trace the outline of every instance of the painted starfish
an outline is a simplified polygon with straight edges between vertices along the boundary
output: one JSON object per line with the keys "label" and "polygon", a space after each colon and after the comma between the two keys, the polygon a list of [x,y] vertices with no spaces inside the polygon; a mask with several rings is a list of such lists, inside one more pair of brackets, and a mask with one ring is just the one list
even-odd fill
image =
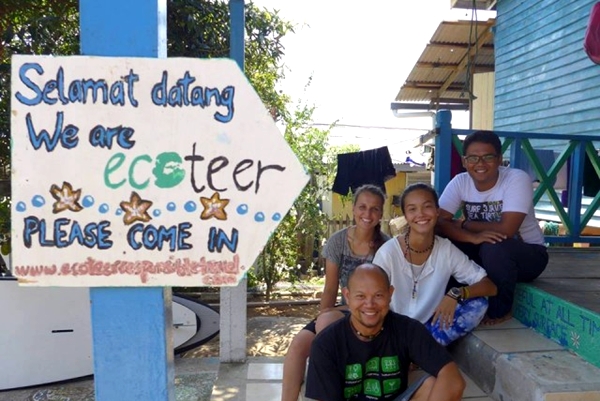
{"label": "painted starfish", "polygon": [[50,192],[53,198],[57,200],[54,203],[52,212],[55,214],[68,210],[75,212],[80,212],[83,208],[79,203],[79,199],[81,195],[81,189],[74,190],[71,184],[67,182],[63,182],[62,187],[59,188],[57,185],[53,184],[50,189]]}
{"label": "painted starfish", "polygon": [[231,200],[227,199],[220,199],[220,196],[218,192],[215,192],[211,198],[200,197],[200,200],[204,208],[203,212],[201,214],[201,219],[206,220],[214,217],[219,220],[227,220],[227,214],[225,208]]}
{"label": "painted starfish", "polygon": [[124,225],[130,225],[136,221],[147,222],[153,218],[147,213],[148,209],[152,206],[153,202],[148,200],[143,200],[135,191],[131,193],[129,202],[123,200],[120,204],[121,209],[125,212],[123,217]]}

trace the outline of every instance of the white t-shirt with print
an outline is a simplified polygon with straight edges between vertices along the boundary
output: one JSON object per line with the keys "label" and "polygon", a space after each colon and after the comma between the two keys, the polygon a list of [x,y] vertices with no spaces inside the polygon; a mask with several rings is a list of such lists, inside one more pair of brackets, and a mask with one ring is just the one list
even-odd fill
{"label": "white t-shirt with print", "polygon": [[544,238],[535,216],[533,201],[533,188],[531,180],[528,174],[521,170],[500,166],[499,171],[499,177],[494,187],[486,191],[481,192],[476,189],[473,179],[466,173],[460,173],[453,178],[443,192],[439,200],[440,207],[454,215],[461,208],[467,220],[476,221],[499,222],[503,212],[518,212],[527,214],[517,232],[523,241],[530,244],[544,245]]}

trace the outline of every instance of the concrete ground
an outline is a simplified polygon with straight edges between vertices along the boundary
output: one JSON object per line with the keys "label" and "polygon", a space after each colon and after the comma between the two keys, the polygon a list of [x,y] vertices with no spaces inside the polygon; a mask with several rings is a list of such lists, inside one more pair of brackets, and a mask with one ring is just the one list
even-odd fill
{"label": "concrete ground", "polygon": [[[175,401],[210,401],[213,386],[217,378],[220,364],[218,358],[175,358]],[[15,390],[0,391],[0,401],[94,401],[94,386],[92,376],[80,379],[48,385]],[[137,400],[114,400],[118,401],[139,401]]]}
{"label": "concrete ground", "polygon": [[[281,396],[281,385],[283,366],[283,357],[249,357],[246,363],[234,364],[220,364],[218,358],[175,358],[176,373],[175,384],[175,401],[279,401]],[[9,391],[0,391],[0,401],[94,401],[93,379],[88,377],[82,379],[50,385]],[[490,400],[481,389],[476,386],[474,382],[467,378],[468,387],[462,400],[475,401],[486,401]],[[273,317],[273,324],[279,318]]]}

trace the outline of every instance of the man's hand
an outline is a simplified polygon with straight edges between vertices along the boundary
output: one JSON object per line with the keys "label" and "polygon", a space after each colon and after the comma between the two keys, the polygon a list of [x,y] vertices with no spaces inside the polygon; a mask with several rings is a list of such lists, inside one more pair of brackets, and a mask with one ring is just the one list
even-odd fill
{"label": "man's hand", "polygon": [[493,244],[506,240],[507,236],[501,233],[493,231],[483,231],[478,233],[471,233],[470,238],[472,239],[468,242],[475,244],[480,244],[485,242]]}

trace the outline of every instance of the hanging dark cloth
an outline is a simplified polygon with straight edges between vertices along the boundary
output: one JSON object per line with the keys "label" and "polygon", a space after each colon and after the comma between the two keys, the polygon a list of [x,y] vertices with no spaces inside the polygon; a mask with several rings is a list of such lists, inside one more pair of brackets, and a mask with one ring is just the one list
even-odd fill
{"label": "hanging dark cloth", "polygon": [[396,173],[391,158],[388,148],[386,146],[381,148],[351,153],[337,154],[337,172],[332,189],[336,193],[343,195],[347,195],[351,190],[352,194],[360,185],[369,184],[378,185],[385,193],[385,181],[394,177]]}
{"label": "hanging dark cloth", "polygon": [[[544,171],[548,172],[553,164],[556,158],[553,150],[549,149],[534,149],[536,156]],[[540,181],[535,172],[533,166],[525,153],[521,153],[520,160],[519,169],[527,172],[530,177],[532,182]],[[554,186],[556,181],[555,177],[550,184]]]}
{"label": "hanging dark cloth", "polygon": [[584,163],[583,172],[583,195],[590,197],[595,197],[600,190],[600,178],[596,172],[591,161],[587,155],[586,155]]}

